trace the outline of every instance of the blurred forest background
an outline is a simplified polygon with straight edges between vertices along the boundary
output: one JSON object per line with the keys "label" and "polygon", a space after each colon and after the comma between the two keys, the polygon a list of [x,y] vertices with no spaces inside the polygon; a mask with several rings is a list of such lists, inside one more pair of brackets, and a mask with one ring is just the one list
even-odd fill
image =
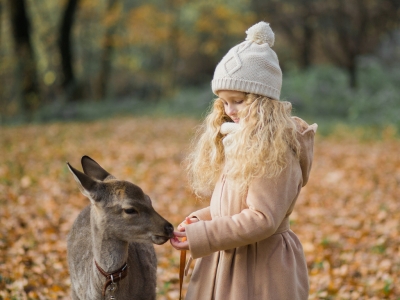
{"label": "blurred forest background", "polygon": [[324,120],[376,125],[399,124],[400,100],[400,0],[228,0],[195,0],[145,0],[1,0],[0,8],[0,124],[102,117],[115,114],[155,112],[199,115],[205,111],[213,97],[209,86],[216,65],[229,48],[245,40],[245,30],[260,19],[269,22],[276,35],[275,50],[279,57],[284,74],[282,98],[292,102],[297,114]]}

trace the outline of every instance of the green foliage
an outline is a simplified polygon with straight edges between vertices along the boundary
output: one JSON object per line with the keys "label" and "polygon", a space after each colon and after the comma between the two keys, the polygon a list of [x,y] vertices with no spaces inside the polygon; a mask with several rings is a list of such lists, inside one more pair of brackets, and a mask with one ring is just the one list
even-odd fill
{"label": "green foliage", "polygon": [[[319,126],[319,133],[328,134],[337,130],[339,123],[341,129],[350,126],[368,126],[368,132],[358,132],[367,139],[374,138],[383,138],[382,128],[392,125],[395,136],[396,127],[400,129],[400,72],[396,69],[391,70],[373,61],[364,61],[360,68],[360,87],[356,90],[350,89],[347,84],[346,71],[330,66],[318,66],[305,71],[293,70],[284,73],[283,86],[281,99],[289,101],[293,104],[293,114],[303,118],[310,123],[317,122]],[[34,114],[34,122],[47,122],[77,120],[85,121],[112,117],[118,115],[186,116],[201,118],[205,115],[215,97],[212,93],[209,83],[195,87],[189,87],[183,88],[169,97],[165,97],[158,101],[153,101],[143,98],[113,98],[103,102],[90,101],[69,103],[54,102],[41,108]],[[14,124],[24,122],[22,118],[3,119],[5,124]]]}
{"label": "green foliage", "polygon": [[209,84],[194,88],[187,88],[182,90],[173,97],[162,101],[157,105],[155,112],[164,115],[178,115],[198,117],[203,117],[209,108],[213,99],[217,97],[212,93],[211,88]]}
{"label": "green foliage", "polygon": [[[44,106],[36,112],[33,117],[33,121],[37,123],[49,122],[76,121],[74,120],[85,121],[90,121],[99,119],[110,118],[117,116],[132,115],[140,116],[144,115],[151,116],[191,116],[197,118],[203,117],[209,108],[212,101],[215,97],[212,92],[209,84],[196,87],[189,87],[181,90],[168,98],[164,98],[159,101],[153,101],[146,99],[131,98],[111,99],[104,101],[95,101],[75,102],[71,103],[65,102],[55,102]],[[9,118],[3,118],[2,123],[10,125],[25,123],[23,116]]]}
{"label": "green foliage", "polygon": [[396,69],[391,70],[372,60],[361,62],[359,70],[360,78],[359,89],[352,89],[348,87],[346,74],[343,70],[330,66],[317,66],[305,71],[294,70],[285,73],[283,81],[282,99],[292,102],[295,114],[313,119],[325,124],[339,121],[354,125],[368,125],[381,127],[390,124],[400,126],[399,116],[400,112],[400,72]]}
{"label": "green foliage", "polygon": [[[380,56],[398,62],[398,46],[400,42],[396,34],[400,25],[398,18],[400,6],[396,1],[376,0],[339,5],[341,0],[318,1],[208,0],[187,1],[133,0],[91,0],[79,1],[71,25],[70,45],[72,60],[70,66],[74,74],[74,82],[64,89],[64,74],[59,42],[65,36],[60,33],[61,22],[70,1],[26,0],[25,4],[30,26],[30,38],[36,72],[22,72],[21,66],[26,65],[16,51],[11,23],[11,5],[3,6],[0,30],[0,79],[3,84],[0,90],[0,123],[21,123],[29,117],[34,121],[81,119],[94,119],[110,115],[130,113],[163,114],[186,114],[198,116],[204,113],[213,96],[202,84],[209,83],[217,63],[232,46],[244,40],[246,29],[259,20],[270,22],[276,35],[275,50],[284,69],[301,68],[285,73],[283,96],[294,104],[297,113],[323,120],[325,124],[339,120],[356,124],[382,125],[388,123],[397,123],[398,110],[390,109],[398,103],[399,70],[388,71],[374,61],[360,61],[361,55],[382,49]],[[38,92],[21,97],[22,75],[38,84]],[[349,89],[349,82],[360,87],[357,91]],[[337,67],[321,66],[321,62],[330,62]],[[344,14],[349,21],[342,30]],[[352,65],[357,66],[357,73],[352,73]],[[93,98],[100,102],[86,102]],[[357,47],[350,45],[357,40]]]}

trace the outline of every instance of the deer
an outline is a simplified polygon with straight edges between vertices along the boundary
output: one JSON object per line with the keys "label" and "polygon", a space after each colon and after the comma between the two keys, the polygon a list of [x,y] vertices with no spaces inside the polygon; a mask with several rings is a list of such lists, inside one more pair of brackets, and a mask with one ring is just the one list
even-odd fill
{"label": "deer", "polygon": [[81,158],[82,172],[74,168],[67,162],[68,167],[79,187],[82,194],[90,200],[90,204],[83,209],[74,222],[67,238],[67,258],[71,282],[71,299],[93,300],[100,299],[115,299],[156,300],[156,282],[157,260],[154,244],[161,245],[173,237],[173,226],[153,209],[151,198],[144,193],[140,187],[130,182],[117,179],[100,166],[95,160],[86,155]]}

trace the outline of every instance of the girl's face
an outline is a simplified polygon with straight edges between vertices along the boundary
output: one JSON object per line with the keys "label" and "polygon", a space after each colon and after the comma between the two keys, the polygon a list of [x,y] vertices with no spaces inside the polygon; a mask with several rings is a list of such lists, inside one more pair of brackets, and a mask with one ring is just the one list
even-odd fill
{"label": "girl's face", "polygon": [[218,96],[222,101],[224,105],[224,109],[226,114],[236,123],[239,123],[240,119],[238,116],[238,112],[247,106],[245,102],[246,94],[242,92],[236,91],[226,90],[222,90],[218,92]]}

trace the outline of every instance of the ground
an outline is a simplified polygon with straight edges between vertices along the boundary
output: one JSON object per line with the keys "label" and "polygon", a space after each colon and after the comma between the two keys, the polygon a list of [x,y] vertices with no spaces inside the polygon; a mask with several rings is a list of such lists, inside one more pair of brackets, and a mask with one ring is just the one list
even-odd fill
{"label": "ground", "polygon": [[[183,161],[198,121],[191,119],[157,118],[131,118],[125,117],[93,122],[48,124],[0,128],[0,299],[69,299],[70,282],[66,260],[66,236],[76,216],[89,202],[80,192],[66,166],[66,160],[80,170],[80,157],[88,154],[119,179],[129,180],[140,186],[152,198],[154,207],[176,227],[191,211],[207,205],[207,200],[200,201],[193,196],[187,186]],[[383,132],[380,139],[365,139],[365,131],[343,128],[328,137],[316,136],[314,164],[308,185],[303,189],[291,219],[291,228],[299,237],[304,247],[310,278],[310,299],[400,299],[400,203],[399,198],[400,174],[400,142],[390,128]],[[158,258],[158,300],[178,299],[178,285],[179,253],[167,243],[156,247]],[[184,291],[190,279],[186,277],[184,284]]]}

